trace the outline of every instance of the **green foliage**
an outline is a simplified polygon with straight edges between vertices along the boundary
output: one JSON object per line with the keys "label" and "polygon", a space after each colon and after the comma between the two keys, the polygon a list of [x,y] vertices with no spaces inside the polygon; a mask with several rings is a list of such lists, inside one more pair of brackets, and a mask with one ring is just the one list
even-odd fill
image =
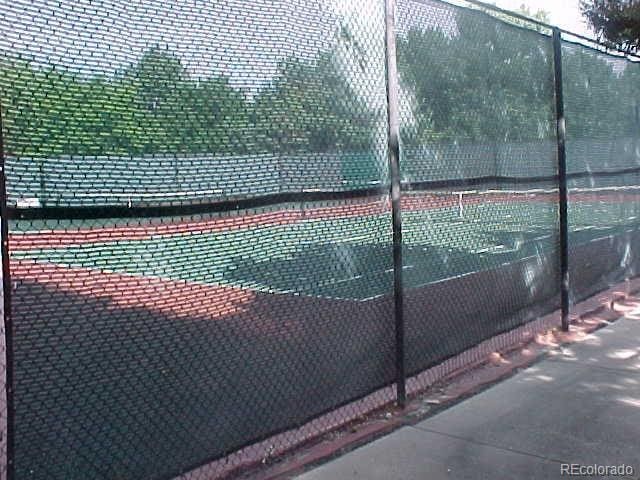
{"label": "green foliage", "polygon": [[38,68],[21,59],[5,55],[0,59],[0,91],[4,124],[5,151],[10,155],[41,157],[77,155],[211,154],[230,155],[266,152],[317,152],[366,150],[372,142],[374,115],[353,90],[340,68],[335,54],[327,51],[312,59],[290,58],[281,63],[277,77],[252,100],[248,100],[242,91],[233,87],[224,75],[195,80],[189,76],[178,57],[166,49],[154,47],[145,52],[137,64],[114,76],[88,78],[52,67]]}
{"label": "green foliage", "polygon": [[619,48],[628,52],[637,51],[640,46],[640,1],[636,0],[581,0],[581,10],[598,35],[612,46]]}
{"label": "green foliage", "polygon": [[516,12],[533,19],[540,21],[544,23],[550,23],[550,13],[542,9],[538,9],[534,12],[530,7],[525,4],[521,4],[519,8],[515,10]]}
{"label": "green foliage", "polygon": [[638,125],[637,110],[640,99],[640,66],[623,60],[614,60],[585,47],[577,47],[563,48],[563,64],[565,111],[567,120],[567,138],[612,138],[638,135]]}
{"label": "green foliage", "polygon": [[538,34],[490,20],[481,14],[461,11],[456,18],[456,33],[450,33],[437,28],[425,29],[413,27],[398,42],[399,68],[402,87],[411,109],[411,119],[407,118],[402,136],[404,145],[419,145],[437,140],[483,142],[525,141],[550,137],[553,133],[553,88],[551,42]]}
{"label": "green foliage", "polygon": [[[533,22],[518,18],[512,15],[503,13],[487,8],[482,8],[481,6],[480,10],[505,22],[518,26],[534,30],[543,33],[547,33],[550,30]],[[526,17],[548,24],[550,23],[550,17],[549,12],[539,9],[534,12],[530,7],[522,3],[518,8],[514,9],[513,11]]]}
{"label": "green foliage", "polygon": [[287,152],[304,151],[326,152],[337,151],[361,151],[370,149],[375,125],[375,115],[354,91],[346,80],[338,65],[336,55],[325,52],[312,62],[291,56],[279,65],[278,74],[270,86],[259,95],[255,102],[255,119],[257,136],[264,144],[267,150]]}

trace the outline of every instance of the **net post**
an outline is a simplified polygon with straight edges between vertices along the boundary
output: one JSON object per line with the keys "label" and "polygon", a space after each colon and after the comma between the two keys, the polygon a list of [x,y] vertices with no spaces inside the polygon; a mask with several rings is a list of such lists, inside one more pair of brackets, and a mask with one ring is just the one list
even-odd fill
{"label": "net post", "polygon": [[561,321],[562,331],[569,331],[569,291],[568,244],[568,199],[566,153],[566,128],[564,108],[562,66],[561,30],[554,27],[553,32],[554,70],[554,79],[556,114],[557,148],[558,164],[559,199],[560,253],[561,293]]}
{"label": "net post", "polygon": [[4,334],[0,342],[4,348],[5,358],[0,361],[0,365],[3,371],[4,391],[0,393],[0,424],[2,428],[0,440],[0,480],[12,480],[14,476],[14,429],[13,386],[13,358],[11,292],[11,282],[9,256],[9,239],[6,176],[6,166],[3,134],[4,132],[1,103],[0,98],[0,246],[2,281],[2,318],[4,330]]}
{"label": "net post", "polygon": [[46,189],[44,169],[44,159],[39,159],[38,163],[39,175],[39,203],[42,207],[46,207]]}
{"label": "net post", "polygon": [[395,339],[395,374],[397,403],[399,407],[404,408],[406,403],[405,339],[404,341],[405,328],[403,312],[402,243],[401,192],[399,156],[399,112],[398,79],[395,29],[395,0],[385,0],[386,74],[388,125],[388,150],[391,186],[392,221],[393,233],[394,295]]}

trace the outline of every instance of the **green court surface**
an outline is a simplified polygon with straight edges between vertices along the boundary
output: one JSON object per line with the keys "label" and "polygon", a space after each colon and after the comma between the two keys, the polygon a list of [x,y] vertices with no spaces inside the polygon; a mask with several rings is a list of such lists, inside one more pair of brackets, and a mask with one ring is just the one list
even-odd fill
{"label": "green court surface", "polygon": [[[68,267],[95,269],[102,271],[193,282],[204,284],[233,286],[271,293],[290,293],[323,297],[363,300],[392,292],[393,276],[391,217],[387,214],[302,220],[284,225],[249,226],[206,233],[181,233],[152,236],[148,239],[111,241],[102,243],[80,243],[70,246],[12,251],[12,260],[25,259]],[[455,206],[407,211],[403,212],[403,266],[405,287],[411,288],[553,251],[558,245],[558,207],[550,202],[520,202],[489,202],[465,205],[462,212]],[[572,203],[569,210],[572,245],[622,232],[636,226],[636,203],[594,201]],[[35,223],[17,222],[15,230],[34,230]],[[66,228],[87,228],[86,222],[68,222]]]}

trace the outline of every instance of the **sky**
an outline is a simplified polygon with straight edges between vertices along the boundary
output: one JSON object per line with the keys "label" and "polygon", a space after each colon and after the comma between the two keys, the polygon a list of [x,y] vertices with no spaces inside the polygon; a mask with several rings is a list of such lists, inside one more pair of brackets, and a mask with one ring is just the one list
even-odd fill
{"label": "sky", "polygon": [[581,13],[579,6],[579,0],[494,0],[490,2],[504,9],[516,10],[519,6],[525,4],[532,12],[543,10],[549,13],[550,23],[561,28],[586,36],[593,37],[593,33],[588,28]]}

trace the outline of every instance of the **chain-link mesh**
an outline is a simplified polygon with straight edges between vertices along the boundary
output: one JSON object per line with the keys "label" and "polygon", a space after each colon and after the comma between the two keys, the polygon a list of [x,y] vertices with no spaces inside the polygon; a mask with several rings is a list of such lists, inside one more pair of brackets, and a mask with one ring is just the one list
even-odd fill
{"label": "chain-link mesh", "polygon": [[[383,3],[371,1],[328,4],[308,0],[187,2],[69,1],[44,2],[26,0],[2,4],[0,81],[10,229],[9,244],[12,288],[14,392],[14,479],[170,478],[279,432],[286,431],[393,382],[392,260],[387,170]],[[316,428],[319,432],[380,405],[379,397],[373,404],[355,404]],[[221,466],[200,476],[212,479],[225,467]],[[295,442],[280,435],[276,449]]]}
{"label": "chain-link mesh", "polygon": [[405,303],[408,372],[415,373],[486,339],[531,319],[558,304],[557,193],[552,182],[556,172],[552,45],[549,37],[495,20],[486,14],[429,0],[403,0],[399,1],[398,58],[402,103],[402,148],[401,167],[404,189],[403,218]]}
{"label": "chain-link mesh", "polygon": [[[519,20],[437,0],[396,0],[395,25],[385,25],[385,0],[290,0],[124,1],[18,0],[3,3],[0,24],[0,97],[4,167],[3,230],[7,310],[0,365],[9,383],[7,400],[0,397],[0,479],[102,479],[217,478],[249,463],[262,461],[393,401],[397,365],[405,360],[410,393],[526,335],[519,327],[560,306],[559,198],[553,51],[550,32]],[[567,127],[571,287],[575,301],[638,271],[640,65],[566,42],[562,46]],[[389,166],[388,89],[399,83],[401,186],[402,264],[394,262]],[[407,355],[399,357],[394,328],[399,317],[394,298],[403,297]],[[398,78],[390,78],[385,38],[388,28],[395,29]],[[535,321],[536,329],[549,327],[549,317]]]}
{"label": "chain-link mesh", "polygon": [[640,194],[637,188],[640,183],[640,64],[599,52],[591,47],[565,42],[562,49],[565,109],[567,129],[567,168],[569,179],[569,202],[571,293],[574,301],[581,300],[640,271],[638,240],[639,242]]}

